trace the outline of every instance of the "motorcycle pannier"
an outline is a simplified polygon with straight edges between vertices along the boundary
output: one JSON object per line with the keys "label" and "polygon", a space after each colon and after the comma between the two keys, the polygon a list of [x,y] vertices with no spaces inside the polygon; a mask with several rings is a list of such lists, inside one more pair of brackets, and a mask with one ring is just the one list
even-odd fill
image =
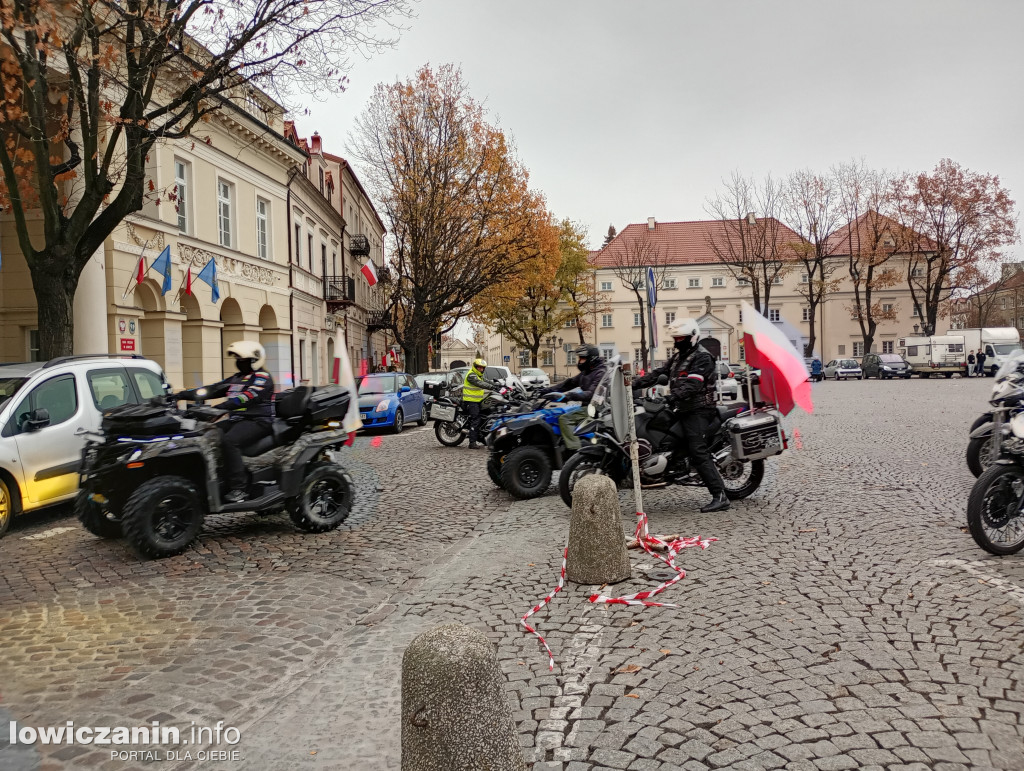
{"label": "motorcycle pannier", "polygon": [[337,385],[329,385],[316,388],[310,397],[307,409],[313,422],[321,422],[331,420],[341,420],[347,414],[350,397],[347,389]]}
{"label": "motorcycle pannier", "polygon": [[164,436],[181,432],[180,424],[173,414],[169,412],[166,405],[146,403],[126,405],[103,412],[101,427],[105,434],[109,436],[144,437]]}
{"label": "motorcycle pannier", "polygon": [[738,416],[729,420],[726,425],[735,458],[743,460],[756,460],[780,454],[783,450],[783,438],[781,424],[778,417],[770,412]]}

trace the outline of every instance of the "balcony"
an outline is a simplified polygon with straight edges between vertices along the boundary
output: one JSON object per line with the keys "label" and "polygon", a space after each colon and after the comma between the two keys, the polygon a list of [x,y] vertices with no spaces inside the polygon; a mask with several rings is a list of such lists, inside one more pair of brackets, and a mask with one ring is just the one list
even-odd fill
{"label": "balcony", "polygon": [[324,280],[324,296],[330,313],[343,306],[354,304],[355,300],[355,282],[353,278],[346,276],[326,276]]}
{"label": "balcony", "polygon": [[370,256],[370,246],[368,238],[364,235],[360,234],[354,234],[350,236],[350,253],[354,256]]}
{"label": "balcony", "polygon": [[367,333],[369,334],[378,330],[382,330],[390,328],[391,322],[389,311],[378,310],[369,312],[367,318]]}

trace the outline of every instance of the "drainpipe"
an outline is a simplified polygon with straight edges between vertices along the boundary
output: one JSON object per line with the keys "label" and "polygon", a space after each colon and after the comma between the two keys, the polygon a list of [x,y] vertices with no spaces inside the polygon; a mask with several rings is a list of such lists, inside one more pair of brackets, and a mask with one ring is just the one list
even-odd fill
{"label": "drainpipe", "polygon": [[288,246],[288,254],[289,318],[289,341],[290,367],[293,387],[297,386],[295,372],[295,357],[293,333],[294,319],[294,300],[291,267],[293,262],[292,245],[292,238],[293,224],[292,219],[293,213],[291,205],[291,186],[299,172],[298,166],[292,166],[288,173],[288,180],[286,184],[286,200],[288,231],[286,235]]}

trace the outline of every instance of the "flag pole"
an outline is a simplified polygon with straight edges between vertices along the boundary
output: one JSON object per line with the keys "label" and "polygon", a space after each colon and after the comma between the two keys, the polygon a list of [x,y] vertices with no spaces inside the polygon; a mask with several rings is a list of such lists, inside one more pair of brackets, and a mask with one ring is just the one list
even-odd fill
{"label": "flag pole", "polygon": [[[122,299],[122,303],[127,296],[128,292],[131,287],[131,281],[135,278],[135,274],[133,273],[123,294]],[[144,259],[144,254],[148,245],[150,239],[147,239],[141,250],[139,258],[140,260]],[[138,267],[138,263],[136,267]]]}

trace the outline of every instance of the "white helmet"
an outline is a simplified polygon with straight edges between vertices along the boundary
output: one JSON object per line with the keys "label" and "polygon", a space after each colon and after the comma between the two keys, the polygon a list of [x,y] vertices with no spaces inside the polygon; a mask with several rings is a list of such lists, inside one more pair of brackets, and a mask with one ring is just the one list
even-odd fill
{"label": "white helmet", "polygon": [[669,335],[676,341],[687,340],[691,346],[696,346],[701,338],[701,331],[695,320],[683,318],[676,321],[669,327]]}
{"label": "white helmet", "polygon": [[266,352],[262,345],[258,342],[246,340],[242,340],[232,343],[227,349],[227,355],[236,357],[238,359],[250,359],[252,370],[258,370],[262,368],[266,361]]}

